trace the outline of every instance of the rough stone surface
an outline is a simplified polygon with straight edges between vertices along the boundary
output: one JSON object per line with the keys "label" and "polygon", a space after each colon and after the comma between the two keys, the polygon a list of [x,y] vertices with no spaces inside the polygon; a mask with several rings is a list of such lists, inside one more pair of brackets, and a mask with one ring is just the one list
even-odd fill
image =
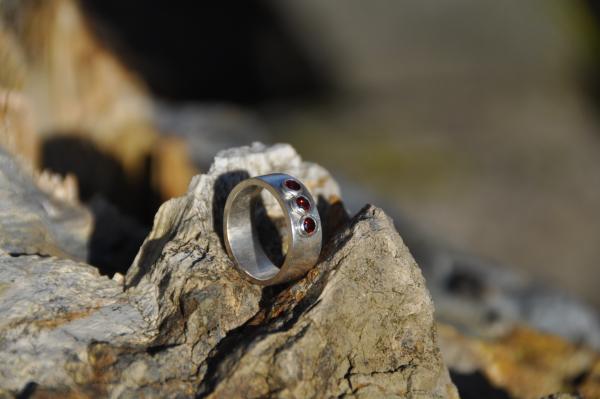
{"label": "rough stone surface", "polygon": [[45,256],[49,255],[80,260],[85,260],[87,255],[87,244],[92,228],[92,221],[91,214],[82,207],[72,203],[60,200],[37,186],[31,175],[23,171],[20,164],[2,150],[0,150],[0,250],[13,255],[34,254]]}
{"label": "rough stone surface", "polygon": [[27,384],[34,383],[44,387],[62,388],[73,387],[84,381],[90,381],[93,376],[93,363],[89,351],[94,342],[110,342],[113,346],[125,343],[132,345],[144,341],[144,331],[145,323],[140,314],[128,301],[120,285],[98,274],[96,269],[88,265],[65,259],[25,256],[11,257],[3,251],[0,255],[0,329],[0,387],[15,392],[21,391]]}
{"label": "rough stone surface", "polygon": [[[220,357],[215,372],[203,387],[210,397],[268,397],[272,395],[286,397],[456,397],[454,388],[440,359],[433,327],[433,308],[420,271],[396,232],[390,219],[378,208],[367,206],[353,219],[345,232],[336,237],[324,259],[310,275],[289,292],[283,292],[267,316],[267,322],[247,332],[244,345],[233,347],[224,344],[226,353]],[[290,293],[296,299],[303,297],[290,311],[278,301],[289,300]]]}
{"label": "rough stone surface", "polygon": [[[124,280],[117,274],[113,280],[100,276],[95,268],[72,260],[34,255],[9,256],[5,251],[0,254],[0,396],[64,397],[72,394],[81,397],[292,397],[458,397],[437,348],[432,304],[419,269],[388,218],[380,209],[368,205],[349,221],[341,205],[337,185],[322,167],[302,161],[289,145],[268,146],[256,145],[220,152],[208,173],[194,178],[186,195],[165,203],[156,216],[154,226]],[[223,204],[228,191],[242,178],[281,170],[301,178],[313,193],[328,228],[324,230],[326,243],[320,262],[304,279],[289,285],[262,289],[240,278],[223,250],[219,229]],[[267,196],[264,207],[271,218],[274,207]]]}

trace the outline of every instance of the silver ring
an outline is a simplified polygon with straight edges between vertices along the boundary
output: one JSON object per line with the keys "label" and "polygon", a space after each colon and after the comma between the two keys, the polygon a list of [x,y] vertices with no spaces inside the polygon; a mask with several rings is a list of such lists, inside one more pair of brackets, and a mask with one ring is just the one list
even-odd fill
{"label": "silver ring", "polygon": [[[224,208],[223,229],[225,246],[230,257],[243,276],[255,283],[263,285],[274,285],[297,279],[303,276],[316,264],[321,250],[322,240],[322,231],[320,219],[316,204],[308,190],[298,179],[286,174],[277,173],[246,179],[233,188],[228,197]],[[283,211],[286,231],[283,247],[287,249],[282,265],[277,267],[268,257],[259,240],[254,214],[258,202],[261,198],[261,190],[267,190],[277,201]]]}

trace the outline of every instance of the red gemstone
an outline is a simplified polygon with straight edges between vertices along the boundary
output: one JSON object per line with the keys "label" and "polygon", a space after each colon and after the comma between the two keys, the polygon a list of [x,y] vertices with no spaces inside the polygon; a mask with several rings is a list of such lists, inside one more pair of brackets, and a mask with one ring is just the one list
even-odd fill
{"label": "red gemstone", "polygon": [[298,196],[300,197],[296,198],[296,202],[297,206],[307,212],[310,210],[311,206],[309,201],[306,197],[302,196]]}
{"label": "red gemstone", "polygon": [[315,220],[309,217],[308,217],[303,220],[303,227],[304,231],[308,234],[310,234],[314,232],[316,228],[316,224]]}
{"label": "red gemstone", "polygon": [[291,179],[289,179],[285,181],[285,186],[289,189],[295,191],[299,191],[301,188],[300,184],[296,181]]}

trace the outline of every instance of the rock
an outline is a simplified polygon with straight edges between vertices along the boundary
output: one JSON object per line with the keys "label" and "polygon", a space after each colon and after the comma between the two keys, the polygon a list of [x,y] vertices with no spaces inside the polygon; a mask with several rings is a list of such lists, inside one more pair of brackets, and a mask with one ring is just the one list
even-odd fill
{"label": "rock", "polygon": [[[38,136],[33,128],[33,119],[29,102],[25,96],[18,91],[11,90],[11,86],[5,86],[9,83],[5,81],[0,84],[0,146],[17,158],[30,168],[38,166],[38,157],[40,148]],[[0,52],[9,49],[14,46],[7,45],[1,31],[0,32]],[[0,61],[0,76],[4,72],[2,61]],[[0,58],[5,61],[8,58],[1,58],[0,54]],[[0,81],[4,80],[0,77]]]}
{"label": "rock", "polygon": [[93,392],[100,394],[106,391],[103,386],[94,386],[93,379],[98,372],[95,368],[97,363],[93,355],[94,342],[109,342],[115,346],[125,343],[130,346],[142,344],[145,340],[144,331],[148,328],[137,309],[131,305],[121,286],[104,276],[100,276],[94,267],[70,260],[32,255],[13,257],[2,251],[0,255],[0,334],[2,341],[0,352],[0,387],[16,394],[25,390],[33,384],[43,391],[47,389],[57,390],[56,398],[61,396],[58,392],[87,392],[91,397]]}
{"label": "rock", "polygon": [[449,247],[436,240],[414,240],[415,236],[407,234],[410,247],[422,268],[436,305],[438,319],[458,327],[462,332],[474,337],[497,338],[524,324],[540,331],[561,336],[575,344],[582,344],[600,349],[600,318],[596,310],[582,301],[554,287],[549,286],[530,276],[519,273],[509,266],[496,263]]}
{"label": "rock", "polygon": [[[442,353],[463,398],[482,397],[541,398],[555,392],[579,392],[586,398],[596,398],[600,393],[600,355],[589,347],[575,345],[557,336],[540,332],[524,326],[516,327],[501,337],[494,339],[484,339],[465,336],[454,328],[447,325],[439,324],[438,328]],[[463,394],[470,391],[474,385],[478,388],[477,396]],[[492,393],[501,394],[505,396],[493,396]],[[564,397],[557,394],[553,397]]]}
{"label": "rock", "polygon": [[[536,398],[560,391],[579,392],[585,397],[600,397],[600,390],[597,383],[599,370],[596,361],[600,344],[600,319],[595,309],[582,301],[553,287],[545,285],[529,276],[518,273],[513,268],[453,248],[442,240],[425,233],[393,205],[347,181],[341,181],[345,203],[352,207],[369,198],[385,206],[393,217],[398,229],[421,268],[435,304],[441,350],[453,381],[463,399],[524,397]],[[531,392],[524,396],[518,392]],[[558,397],[571,397],[564,393]]]}
{"label": "rock", "polygon": [[160,193],[163,200],[183,195],[187,190],[190,179],[202,170],[208,170],[216,153],[228,148],[246,145],[250,139],[262,141],[266,139],[266,127],[262,126],[255,117],[232,106],[216,105],[204,105],[196,103],[183,103],[173,104],[158,100],[154,100],[153,112],[155,124],[162,134],[154,148],[152,156],[152,181],[154,189]]}
{"label": "rock", "polygon": [[[51,0],[40,2],[30,0],[2,1],[0,8],[0,107],[0,145],[25,159],[39,170],[48,169],[55,173],[75,175],[79,183],[81,199],[86,201],[100,193],[112,203],[145,221],[151,219],[160,204],[160,198],[168,198],[173,191],[170,184],[162,178],[164,161],[154,157],[165,147],[153,120],[153,100],[144,84],[119,58],[99,36],[100,31],[89,16],[84,15],[81,2],[74,0]],[[180,150],[177,155],[188,155]]]}
{"label": "rock", "polygon": [[416,397],[458,397],[440,359],[433,327],[433,308],[420,271],[396,232],[390,219],[378,208],[367,206],[350,222],[350,226],[331,243],[323,260],[303,281],[278,295],[266,316],[250,328],[236,333],[245,340],[243,345],[233,345],[229,342],[219,345],[215,354],[218,364],[209,363],[213,372],[203,386],[202,393],[214,398],[225,397],[235,398],[256,397]]}
{"label": "rock", "polygon": [[377,203],[392,217],[398,230],[420,266],[435,304],[437,320],[458,328],[462,333],[473,337],[493,339],[501,337],[516,327],[526,325],[540,331],[560,336],[576,344],[583,344],[600,350],[600,316],[595,308],[578,298],[545,283],[539,278],[519,272],[511,265],[499,263],[451,246],[441,237],[435,237],[429,232],[424,232],[423,226],[417,226],[397,205],[350,181],[337,178],[344,192],[344,203],[351,209],[358,209],[366,201]]}
{"label": "rock", "polygon": [[161,132],[185,140],[190,157],[194,165],[201,170],[207,170],[210,166],[216,153],[228,148],[241,146],[247,144],[249,140],[268,141],[268,130],[255,115],[232,106],[206,104],[189,102],[172,104],[157,99],[154,103],[153,113],[155,122]]}
{"label": "rock", "polygon": [[[93,227],[91,214],[85,208],[70,201],[64,201],[41,189],[34,183],[33,176],[22,170],[21,165],[0,149],[0,249],[6,254],[14,256],[26,255],[54,256],[84,261],[87,256],[87,244]],[[56,188],[61,185],[55,181]]]}
{"label": "rock", "polygon": [[600,318],[596,310],[582,301],[555,288],[549,287],[529,276],[517,273],[507,266],[503,266],[444,246],[432,240],[425,244],[409,246],[423,266],[423,271],[436,305],[438,319],[456,326],[463,332],[475,337],[497,338],[524,324],[537,330],[561,336],[576,344],[583,344],[598,349],[600,348]]}
{"label": "rock", "polygon": [[[6,64],[15,65],[20,77],[1,82],[10,89],[18,89],[27,94],[35,120],[35,132],[45,138],[66,133],[79,135],[101,144],[104,148],[117,147],[116,137],[122,136],[133,137],[132,130],[147,130],[151,104],[143,84],[108,48],[99,38],[90,18],[83,15],[80,2],[70,0],[52,0],[40,2],[29,0],[3,1],[0,11],[1,31],[11,45],[7,50],[6,57],[0,61],[0,70],[9,69]],[[130,156],[129,147],[135,143],[133,139],[126,141],[121,140],[119,148],[114,148],[115,154],[122,155],[123,162],[129,167],[134,168],[138,157]]]}
{"label": "rock", "polygon": [[[155,224],[122,282],[118,274],[112,280],[98,274],[94,267],[68,259],[30,255],[12,257],[0,252],[0,387],[6,395],[27,395],[32,397],[99,396],[122,397],[319,397],[336,396],[359,397],[458,397],[437,347],[432,303],[420,272],[389,218],[379,209],[368,205],[349,221],[339,201],[339,189],[329,174],[320,166],[303,162],[289,145],[266,146],[256,145],[220,152],[208,173],[194,178],[186,195],[166,202],[155,217]],[[277,171],[291,173],[304,181],[318,200],[320,212],[326,224],[324,250],[319,264],[301,281],[278,287],[262,288],[244,281],[234,269],[220,242],[221,211],[228,191],[243,177]],[[271,218],[274,206],[265,198],[266,209]]]}

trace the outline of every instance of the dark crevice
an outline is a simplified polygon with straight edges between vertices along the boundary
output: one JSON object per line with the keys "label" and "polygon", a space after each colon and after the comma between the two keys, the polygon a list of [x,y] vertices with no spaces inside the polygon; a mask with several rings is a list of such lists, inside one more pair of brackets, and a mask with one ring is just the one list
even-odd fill
{"label": "dark crevice", "polygon": [[[222,369],[227,368],[224,364],[227,360],[243,354],[250,345],[268,335],[280,332],[289,331],[296,323],[303,314],[315,304],[325,284],[325,282],[312,286],[309,293],[296,305],[288,319],[281,323],[279,319],[269,320],[257,325],[254,317],[239,327],[230,331],[217,345],[211,352],[206,360],[207,370],[197,396],[199,398],[205,397],[214,391],[220,379]],[[274,305],[274,301],[277,297],[276,292],[280,293],[287,288],[268,287],[263,290],[263,296],[261,300],[261,309],[257,314],[264,311],[268,312]],[[326,280],[325,275],[320,281]]]}
{"label": "dark crevice", "polygon": [[481,372],[477,371],[470,373],[462,373],[450,370],[451,378],[457,388],[462,399],[478,399],[482,398],[493,399],[510,399],[510,395],[504,390],[494,386],[491,383]]}
{"label": "dark crevice", "polygon": [[15,397],[15,399],[28,399],[32,397],[35,393],[39,385],[35,382],[30,382],[25,385],[25,386]]}
{"label": "dark crevice", "polygon": [[94,217],[93,229],[88,244],[88,263],[98,268],[101,274],[111,277],[117,272],[125,275],[151,226],[154,216],[160,204],[160,196],[153,186],[151,180],[152,159],[146,159],[142,170],[135,173],[126,170],[120,161],[110,154],[102,150],[93,142],[77,132],[55,132],[41,144],[41,168],[63,176],[70,175],[76,176],[80,201],[90,209]]}
{"label": "dark crevice", "polygon": [[227,334],[210,352],[206,360],[207,369],[196,396],[198,398],[202,398],[207,396],[214,391],[219,381],[220,369],[225,361],[236,352],[243,353],[248,346],[252,343],[254,332],[260,327],[256,326],[251,326],[246,323],[234,329],[230,330]]}
{"label": "dark crevice", "polygon": [[[296,323],[300,317],[311,305],[305,297],[294,309],[290,318],[276,328],[278,320],[270,320],[265,324],[260,324],[256,325],[253,317],[242,325],[230,331],[217,345],[210,353],[206,360],[207,368],[202,384],[197,394],[197,398],[203,398],[213,392],[221,378],[227,362],[243,355],[248,347],[265,336],[280,332],[289,331]],[[265,304],[266,308],[270,308],[273,304]],[[305,329],[300,333],[302,334],[306,331]],[[270,294],[267,298],[271,299]]]}
{"label": "dark crevice", "polygon": [[14,258],[25,256],[37,256],[43,258],[48,258],[52,256],[53,255],[36,252],[10,252],[7,254],[11,257],[16,257]]}
{"label": "dark crevice", "polygon": [[567,381],[565,385],[570,386],[576,388],[578,387],[585,382],[592,372],[594,370],[590,369],[587,369],[574,376]]}
{"label": "dark crevice", "polygon": [[113,155],[103,150],[92,140],[85,138],[85,132],[65,131],[49,133],[41,148],[41,168],[62,175],[72,174],[77,178],[80,201],[87,203],[95,197],[100,196],[113,205],[120,211],[143,225],[151,225],[155,214],[161,202],[159,193],[155,189],[151,181],[152,159],[148,158],[140,171],[127,170],[119,159]]}
{"label": "dark crevice", "polygon": [[[356,388],[355,387],[354,388],[351,380],[351,376],[354,374],[352,372],[354,368],[354,366],[350,357],[348,357],[349,366],[343,378],[344,379],[346,380],[350,389],[350,393],[353,394],[356,392]],[[342,397],[347,395],[344,393]]]}
{"label": "dark crevice", "polygon": [[383,375],[388,374],[393,374],[399,372],[401,372],[407,369],[412,368],[414,369],[414,363],[410,362],[409,363],[400,365],[389,370],[379,371],[374,371],[368,374],[371,376],[383,374]]}
{"label": "dark crevice", "polygon": [[474,275],[467,270],[461,269],[460,265],[455,267],[455,270],[447,277],[446,284],[446,289],[453,294],[475,300],[482,298],[485,292],[485,287],[479,276]]}
{"label": "dark crevice", "polygon": [[146,353],[152,356],[169,349],[179,346],[181,344],[165,344],[163,345],[159,345],[153,346],[146,348]]}

